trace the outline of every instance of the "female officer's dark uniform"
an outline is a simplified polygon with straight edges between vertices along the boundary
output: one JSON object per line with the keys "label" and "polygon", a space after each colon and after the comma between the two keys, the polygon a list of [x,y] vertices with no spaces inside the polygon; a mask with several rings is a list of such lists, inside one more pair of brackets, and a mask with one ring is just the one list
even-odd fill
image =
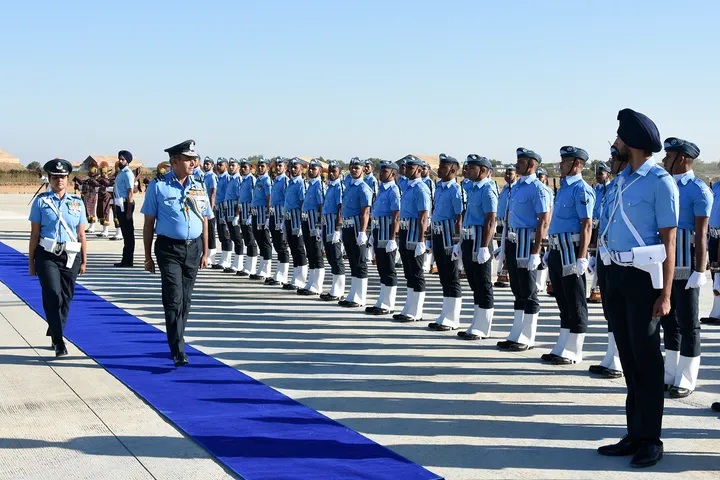
{"label": "female officer's dark uniform", "polygon": [[[61,197],[53,191],[45,192],[36,198],[31,208],[29,219],[33,225],[30,241],[29,258],[31,274],[38,276],[42,290],[43,309],[49,326],[48,333],[51,337],[56,356],[63,356],[68,354],[63,337],[63,330],[66,324],[78,274],[84,271],[86,260],[82,247],[85,240],[83,227],[86,223],[84,203],[80,197],[69,193],[65,190]],[[45,164],[44,169],[50,177],[52,186],[54,176],[68,176],[73,169],[69,161],[61,159],[55,159]]]}

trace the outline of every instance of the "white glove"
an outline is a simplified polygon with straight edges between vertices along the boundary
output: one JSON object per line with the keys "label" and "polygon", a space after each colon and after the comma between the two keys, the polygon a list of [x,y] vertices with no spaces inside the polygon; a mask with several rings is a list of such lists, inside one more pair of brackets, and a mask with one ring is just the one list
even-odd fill
{"label": "white glove", "polygon": [[333,232],[332,241],[333,244],[340,243],[341,243],[342,239],[341,238],[341,232],[337,230],[336,230]]}
{"label": "white glove", "polygon": [[387,253],[391,253],[396,250],[397,250],[398,247],[396,241],[394,240],[388,240],[386,245],[385,249]]}
{"label": "white glove", "polygon": [[547,250],[542,259],[542,262],[545,267],[548,267],[548,260],[550,252],[550,250]]}
{"label": "white glove", "polygon": [[715,275],[713,287],[713,292],[715,296],[720,296],[720,273],[716,273]]}
{"label": "white glove", "polygon": [[594,276],[596,273],[596,265],[597,259],[596,261],[596,256],[591,256],[588,264],[587,271],[589,274]]}
{"label": "white glove", "polygon": [[368,240],[368,246],[372,247],[374,244],[374,238],[371,234]]}
{"label": "white glove", "polygon": [[578,258],[576,261],[576,269],[578,277],[579,277],[586,273],[588,269],[589,262],[587,258],[583,257],[582,258]]}
{"label": "white glove", "polygon": [[252,226],[252,217],[250,216],[249,215],[245,222],[245,225],[248,226]]}
{"label": "white glove", "polygon": [[265,226],[268,230],[270,227],[270,219],[268,218],[266,218],[265,222]]}
{"label": "white glove", "polygon": [[427,249],[425,243],[426,242],[418,242],[415,249],[415,256],[420,256],[424,254],[425,253]]}
{"label": "white glove", "polygon": [[688,289],[698,288],[704,285],[707,280],[704,272],[693,271],[693,272],[687,282],[685,287],[686,291]]}
{"label": "white glove", "polygon": [[497,260],[498,259],[501,252],[501,248],[499,247],[492,252],[492,255],[495,260]]}
{"label": "white glove", "polygon": [[238,216],[235,216],[232,221],[232,225],[234,226],[238,226],[240,220]]}
{"label": "white glove", "polygon": [[461,245],[462,244],[458,243],[453,246],[453,248],[451,256],[451,260],[454,261],[460,258],[461,256]]}
{"label": "white glove", "polygon": [[[477,259],[477,263],[479,264],[483,264],[490,260],[492,256],[490,252],[488,247],[481,247],[478,252]],[[498,255],[499,253],[499,249],[497,249],[498,251]]]}
{"label": "white glove", "polygon": [[535,271],[540,266],[541,262],[541,260],[539,254],[531,254],[529,258],[528,265],[528,270],[531,271]]}
{"label": "white glove", "polygon": [[357,244],[358,246],[362,246],[366,244],[368,240],[366,232],[359,232],[357,238]]}

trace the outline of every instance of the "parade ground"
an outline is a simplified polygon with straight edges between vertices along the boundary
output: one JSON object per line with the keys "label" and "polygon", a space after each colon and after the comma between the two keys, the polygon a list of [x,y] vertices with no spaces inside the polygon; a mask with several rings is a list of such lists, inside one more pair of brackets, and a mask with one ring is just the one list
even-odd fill
{"label": "parade ground", "polygon": [[[118,335],[131,336],[148,354],[140,358],[125,344],[113,344],[110,330],[93,340],[79,331],[69,334],[69,356],[56,359],[45,334],[46,325],[8,276],[0,290],[0,479],[139,479],[302,478],[300,473],[279,468],[300,450],[304,460],[331,461],[338,466],[322,478],[385,479],[390,475],[364,466],[363,449],[304,440],[290,448],[275,448],[262,437],[271,423],[277,435],[301,438],[316,425],[334,424],[314,411],[344,425],[347,434],[373,441],[407,460],[404,465],[419,474],[397,476],[398,480],[419,478],[474,479],[720,479],[720,420],[709,406],[720,399],[720,326],[702,326],[702,361],[697,390],[686,399],[666,399],[663,434],[665,457],[657,466],[640,471],[629,468],[630,457],[601,457],[595,449],[625,435],[625,380],[605,380],[590,375],[586,369],[604,357],[607,327],[599,305],[590,304],[590,324],[582,364],[562,367],[541,363],[539,356],[552,348],[559,330],[559,314],[553,298],[543,293],[536,348],[519,354],[497,351],[496,342],[506,337],[513,319],[511,289],[495,289],[495,317],[491,340],[460,341],[454,332],[433,332],[426,327],[440,313],[442,296],[437,275],[430,275],[423,323],[395,324],[390,317],[368,317],[362,309],[348,309],[215,270],[199,272],[185,342],[196,349],[186,370],[174,368],[166,345],[153,329],[165,329],[159,277],[143,271],[142,214],[136,213],[135,268],[115,268],[123,243],[88,236],[88,269],[78,283],[108,303],[106,311],[139,318],[143,328],[127,320],[113,323]],[[27,255],[30,225],[28,221],[30,194],[0,194],[0,243]],[[221,412],[241,421],[245,412],[266,413],[263,424],[210,440],[186,432],[211,426]],[[307,407],[300,416],[283,416],[281,406],[296,404],[287,399],[264,403],[242,389],[271,388]],[[212,368],[243,372],[243,380],[196,383],[184,375]],[[187,400],[187,395],[204,395],[204,418],[192,429],[181,428],[192,405]],[[154,388],[148,381],[136,390],[132,374],[145,375],[158,385],[173,382],[153,399],[143,393]],[[701,289],[700,316],[710,312],[712,289],[710,281]],[[463,329],[471,319],[470,289],[464,280]],[[377,272],[372,265],[367,300],[374,303],[379,289]],[[245,465],[249,457],[257,469],[245,475],[228,465]],[[77,295],[72,308],[78,312],[88,295]],[[401,280],[396,304],[403,306],[405,290]],[[82,321],[100,324],[107,319],[99,316]],[[353,461],[352,474],[341,469]]]}

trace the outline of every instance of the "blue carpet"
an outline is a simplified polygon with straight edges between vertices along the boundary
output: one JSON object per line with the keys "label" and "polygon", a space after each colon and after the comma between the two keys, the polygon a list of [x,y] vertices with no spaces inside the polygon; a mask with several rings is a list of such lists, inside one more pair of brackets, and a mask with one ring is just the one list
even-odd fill
{"label": "blue carpet", "polygon": [[[189,346],[185,348],[191,360],[190,366],[177,369],[172,365],[164,333],[77,284],[65,336],[124,384],[139,395],[236,473],[248,480],[315,479],[351,479],[403,480],[440,479],[437,475],[244,374]],[[27,256],[0,242],[0,280],[36,312],[44,317],[39,281],[27,273]]]}

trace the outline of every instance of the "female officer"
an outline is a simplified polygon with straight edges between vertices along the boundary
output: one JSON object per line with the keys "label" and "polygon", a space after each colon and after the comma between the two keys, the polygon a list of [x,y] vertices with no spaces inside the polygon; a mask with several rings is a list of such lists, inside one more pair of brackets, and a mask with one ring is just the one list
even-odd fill
{"label": "female officer", "polygon": [[74,295],[75,282],[78,274],[84,274],[86,267],[86,244],[84,226],[86,224],[85,207],[80,197],[67,193],[68,175],[73,170],[69,161],[61,159],[56,159],[44,164],[44,170],[48,173],[51,190],[38,196],[32,205],[29,217],[31,224],[31,233],[29,247],[29,273],[39,278],[42,290],[43,309],[49,326],[48,335],[52,337],[52,343],[57,358],[68,354],[63,337],[63,330],[67,321],[71,301]]}

